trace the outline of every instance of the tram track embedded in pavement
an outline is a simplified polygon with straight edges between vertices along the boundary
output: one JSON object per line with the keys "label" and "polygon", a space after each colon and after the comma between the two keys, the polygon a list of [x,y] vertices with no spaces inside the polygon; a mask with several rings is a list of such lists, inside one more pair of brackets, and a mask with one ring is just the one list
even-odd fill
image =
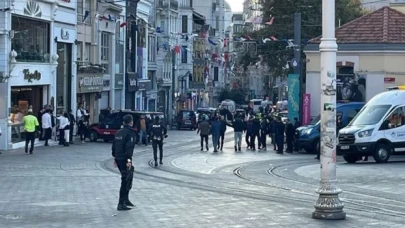
{"label": "tram track embedded in pavement", "polygon": [[[360,196],[366,198],[371,198],[374,200],[357,200],[346,198],[343,200],[345,204],[350,206],[345,206],[345,208],[351,208],[358,207],[367,208],[373,210],[373,213],[377,213],[386,215],[391,216],[399,216],[404,217],[405,213],[401,212],[405,210],[405,202],[367,194],[349,190],[344,190],[345,194],[349,194]],[[320,185],[316,185],[283,176],[274,172],[277,169],[285,169],[285,167],[293,165],[307,165],[313,163],[305,162],[293,162],[295,163],[290,163],[276,166],[272,167],[266,171],[266,173],[275,177],[295,183],[299,184],[303,184],[311,187],[315,190]],[[242,174],[241,168],[238,168],[236,173],[234,172],[236,176],[249,181],[258,183],[262,185],[266,185],[286,190],[290,190],[295,193],[307,195],[314,195],[298,189],[295,189],[261,181],[255,180]],[[376,199],[381,201],[385,201],[388,203],[376,202]],[[392,208],[391,209],[383,208],[384,207]]]}

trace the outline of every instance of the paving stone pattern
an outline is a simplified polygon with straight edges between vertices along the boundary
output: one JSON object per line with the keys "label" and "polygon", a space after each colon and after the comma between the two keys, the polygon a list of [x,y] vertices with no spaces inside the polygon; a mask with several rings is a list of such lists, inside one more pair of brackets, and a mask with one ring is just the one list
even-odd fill
{"label": "paving stone pattern", "polygon": [[[168,227],[224,228],[263,227],[381,227],[404,227],[400,223],[381,220],[352,214],[344,221],[331,221],[312,220],[311,215],[313,210],[312,205],[291,200],[278,200],[254,195],[254,190],[259,189],[265,193],[266,189],[277,196],[279,189],[250,185],[253,197],[248,197],[249,190],[245,195],[216,190],[215,186],[225,189],[228,183],[217,178],[231,169],[225,167],[235,165],[231,143],[227,144],[224,152],[231,163],[217,161],[214,166],[224,169],[209,175],[187,171],[186,166],[181,169],[170,165],[171,158],[178,159],[190,153],[199,153],[198,137],[185,137],[191,133],[183,131],[170,131],[171,142],[167,144],[167,163],[159,170],[146,165],[151,157],[151,146],[136,148],[136,166],[140,171],[157,175],[150,177],[136,174],[130,198],[138,206],[129,212],[117,212],[116,208],[120,178],[116,170],[112,172],[104,166],[110,163],[110,143],[89,143],[72,146],[68,148],[60,147],[37,148],[33,155],[27,155],[21,150],[3,153],[0,158],[0,227],[24,228],[69,227],[75,228],[116,227],[137,227],[141,228]],[[164,168],[188,175],[190,173],[203,176],[207,188],[195,188],[192,183],[170,180],[178,174],[172,173],[165,180],[157,177],[159,173],[165,173]],[[235,178],[240,182],[240,188],[250,189],[245,181],[227,173],[220,178],[229,178],[230,182],[236,183]],[[199,176],[188,176],[189,180],[200,181]],[[238,185],[228,186],[237,189]],[[212,190],[208,187],[211,182]],[[206,156],[213,155],[206,152]]]}

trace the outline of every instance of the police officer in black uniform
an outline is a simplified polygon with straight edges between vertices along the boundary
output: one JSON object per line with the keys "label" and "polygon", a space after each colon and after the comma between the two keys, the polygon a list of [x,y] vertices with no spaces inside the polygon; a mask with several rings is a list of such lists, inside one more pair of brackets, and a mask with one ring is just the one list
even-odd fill
{"label": "police officer in black uniform", "polygon": [[130,207],[134,207],[134,204],[131,203],[129,199],[129,192],[132,187],[133,173],[134,169],[132,165],[132,161],[133,151],[135,146],[136,132],[132,129],[133,125],[133,117],[130,115],[125,115],[123,118],[124,127],[116,133],[114,141],[112,145],[112,156],[114,157],[116,166],[117,166],[121,174],[121,184],[119,197],[119,201],[118,205],[117,210],[130,210],[129,206]]}
{"label": "police officer in black uniform", "polygon": [[154,122],[151,126],[150,132],[151,132],[152,141],[153,155],[155,163],[155,167],[159,166],[158,165],[157,160],[157,148],[159,145],[160,159],[160,163],[162,166],[163,162],[162,163],[163,155],[163,139],[167,137],[167,130],[165,126],[160,122],[160,120],[159,116],[156,116],[154,120]]}

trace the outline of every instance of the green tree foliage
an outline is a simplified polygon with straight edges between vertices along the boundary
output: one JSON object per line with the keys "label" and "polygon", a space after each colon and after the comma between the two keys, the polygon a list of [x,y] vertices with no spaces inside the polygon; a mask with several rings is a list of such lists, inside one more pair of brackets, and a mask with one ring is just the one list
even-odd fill
{"label": "green tree foliage", "polygon": [[218,98],[218,102],[222,102],[224,100],[228,99],[232,100],[237,104],[241,104],[245,103],[245,95],[246,95],[242,89],[233,89],[231,90],[227,89],[223,89],[219,94]]}
{"label": "green tree foliage", "polygon": [[[287,42],[282,40],[293,39],[294,33],[294,13],[301,13],[302,21],[302,40],[308,40],[320,36],[322,31],[322,0],[261,0],[263,8],[263,22],[268,22],[270,18],[274,17],[273,25],[265,25],[266,27],[249,35],[254,39],[258,41],[258,52],[255,56],[247,54],[240,56],[241,63],[246,71],[248,65],[257,62],[259,55],[262,55],[265,63],[269,66],[270,70],[269,74],[274,77],[286,75],[288,71],[285,67],[288,61],[293,58],[293,49],[286,50]],[[363,15],[367,12],[361,7],[360,0],[336,0],[336,23],[338,24],[340,19],[340,25],[342,25]],[[262,39],[268,38],[272,35],[280,41],[276,42],[261,42]]]}

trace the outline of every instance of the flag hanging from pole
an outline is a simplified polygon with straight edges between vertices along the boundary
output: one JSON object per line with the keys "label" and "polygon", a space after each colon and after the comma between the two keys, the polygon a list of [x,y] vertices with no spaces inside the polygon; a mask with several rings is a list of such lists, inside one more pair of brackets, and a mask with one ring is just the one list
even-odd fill
{"label": "flag hanging from pole", "polygon": [[88,18],[89,14],[89,11],[86,10],[84,15],[83,18],[82,22],[86,22],[84,21]]}

